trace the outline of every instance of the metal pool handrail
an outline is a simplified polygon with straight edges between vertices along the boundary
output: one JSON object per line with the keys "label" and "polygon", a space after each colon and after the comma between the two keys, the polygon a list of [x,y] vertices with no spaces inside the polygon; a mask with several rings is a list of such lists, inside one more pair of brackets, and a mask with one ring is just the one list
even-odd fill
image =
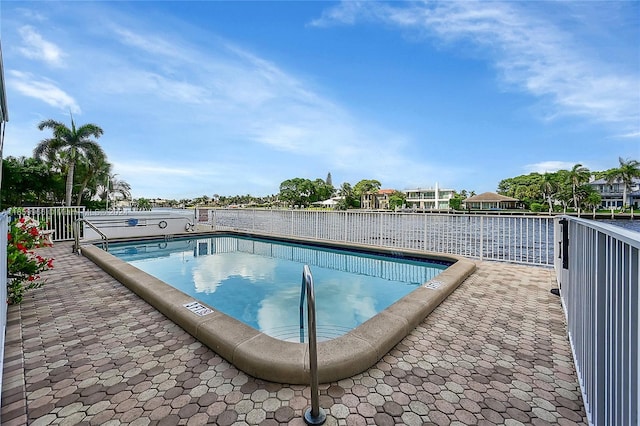
{"label": "metal pool handrail", "polygon": [[315,295],[314,291],[312,274],[308,265],[304,265],[302,277],[302,289],[300,306],[301,320],[301,328],[303,327],[302,314],[302,310],[305,292],[307,297],[307,311],[309,350],[310,377],[311,397],[311,407],[306,410],[304,414],[304,421],[310,425],[320,425],[324,423],[326,419],[326,415],[323,409],[319,405],[318,377],[317,370],[317,350],[316,327]]}
{"label": "metal pool handrail", "polygon": [[74,221],[74,240],[73,253],[78,253],[79,247],[80,223],[83,222],[100,235],[102,240],[104,241],[103,245],[103,249],[108,252],[108,237],[101,231],[92,223],[86,219],[81,218]]}

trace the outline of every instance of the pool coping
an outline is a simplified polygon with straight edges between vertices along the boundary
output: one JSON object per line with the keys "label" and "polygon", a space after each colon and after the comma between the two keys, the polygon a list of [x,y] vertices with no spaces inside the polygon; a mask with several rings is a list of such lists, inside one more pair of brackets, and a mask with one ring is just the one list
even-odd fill
{"label": "pool coping", "polygon": [[[309,384],[308,344],[282,341],[267,335],[227,315],[207,306],[211,312],[201,316],[184,306],[194,302],[194,298],[106,252],[100,248],[85,242],[81,247],[80,252],[144,300],[240,370],[257,378],[279,383],[298,384]],[[316,244],[338,248],[356,248],[374,253],[391,254],[404,254],[425,258],[455,262],[433,279],[419,287],[364,323],[338,338],[318,343],[318,378],[320,383],[333,382],[359,374],[373,365],[386,354],[418,325],[452,292],[476,269],[475,263],[463,257],[413,250],[404,250],[295,238],[280,238],[266,234],[224,231],[201,234],[187,234],[192,237],[228,234]]]}

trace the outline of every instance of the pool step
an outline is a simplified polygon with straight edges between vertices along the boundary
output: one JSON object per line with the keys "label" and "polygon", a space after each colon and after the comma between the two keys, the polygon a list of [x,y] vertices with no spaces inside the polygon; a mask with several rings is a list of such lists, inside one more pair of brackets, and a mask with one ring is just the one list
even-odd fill
{"label": "pool step", "polygon": [[[260,330],[264,333],[279,340],[294,342],[302,342],[306,343],[308,338],[307,336],[306,329],[301,330],[298,324],[293,325],[285,325],[280,327],[276,327]],[[342,336],[351,330],[351,328],[338,325],[317,324],[316,327],[318,341],[327,341]]]}

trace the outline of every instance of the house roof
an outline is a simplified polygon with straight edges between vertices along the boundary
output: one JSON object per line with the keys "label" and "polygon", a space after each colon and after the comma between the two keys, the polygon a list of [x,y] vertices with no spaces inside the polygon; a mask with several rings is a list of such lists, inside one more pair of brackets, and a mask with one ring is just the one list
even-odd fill
{"label": "house roof", "polygon": [[519,201],[518,199],[506,196],[491,192],[487,192],[465,199],[464,202],[515,202]]}
{"label": "house roof", "polygon": [[335,206],[337,203],[345,197],[337,196],[337,197],[333,197],[329,199],[312,203],[314,205],[333,206]]}
{"label": "house roof", "polygon": [[380,189],[377,193],[382,195],[385,194],[392,194],[397,191],[393,189]]}
{"label": "house roof", "polygon": [[[599,184],[622,183],[623,182],[619,179],[614,180],[613,182],[609,182],[607,179],[601,178],[602,179],[597,179],[590,182],[589,183],[590,185]],[[640,182],[640,178],[632,178],[632,183],[635,184],[639,184]]]}

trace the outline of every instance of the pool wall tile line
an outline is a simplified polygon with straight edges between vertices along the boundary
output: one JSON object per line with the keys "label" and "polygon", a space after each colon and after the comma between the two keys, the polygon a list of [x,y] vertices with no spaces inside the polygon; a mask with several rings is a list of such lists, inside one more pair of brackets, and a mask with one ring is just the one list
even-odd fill
{"label": "pool wall tile line", "polygon": [[[80,253],[91,260],[140,297],[197,339],[244,372],[258,378],[278,383],[309,384],[308,344],[281,341],[262,333],[235,319],[215,310],[211,314],[200,316],[185,308],[185,304],[193,302],[193,298],[95,246],[84,245]],[[443,258],[456,262],[437,276],[443,285],[436,289],[420,287],[345,335],[318,344],[318,373],[321,384],[354,376],[371,367],[407,335],[475,270],[475,263],[464,258],[452,256]],[[430,254],[418,253],[423,257]]]}

